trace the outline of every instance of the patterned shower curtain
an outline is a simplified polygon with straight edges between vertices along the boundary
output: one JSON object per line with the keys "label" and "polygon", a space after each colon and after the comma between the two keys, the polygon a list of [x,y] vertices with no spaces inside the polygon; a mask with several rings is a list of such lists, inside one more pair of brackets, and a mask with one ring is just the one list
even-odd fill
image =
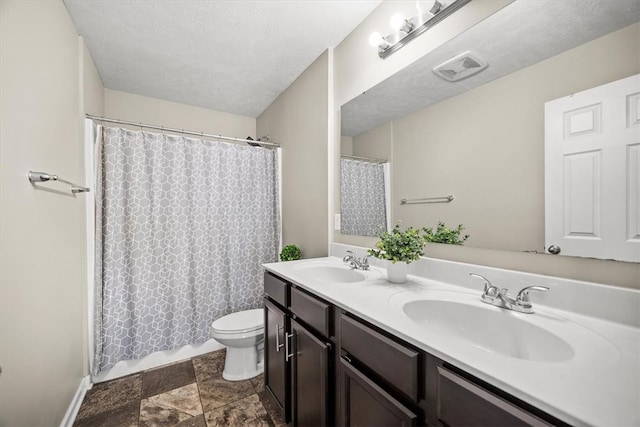
{"label": "patterned shower curtain", "polygon": [[138,359],[157,351],[168,350],[208,340],[212,321],[228,313],[262,307],[263,263],[276,261],[279,239],[277,150],[115,128],[105,128],[97,146],[96,243],[96,345],[94,375],[122,360]]}
{"label": "patterned shower curtain", "polygon": [[367,236],[375,236],[387,229],[387,215],[384,164],[367,162],[359,160],[342,158],[340,167],[341,175],[340,185],[341,203],[341,232],[345,234]]}

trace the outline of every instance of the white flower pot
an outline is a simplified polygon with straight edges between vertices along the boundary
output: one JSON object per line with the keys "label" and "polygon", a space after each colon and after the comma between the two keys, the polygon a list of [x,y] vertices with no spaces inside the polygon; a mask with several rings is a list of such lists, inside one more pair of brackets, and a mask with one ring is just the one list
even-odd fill
{"label": "white flower pot", "polygon": [[386,261],[387,279],[389,282],[396,283],[404,283],[407,281],[407,277],[409,264],[402,262],[396,262],[395,264],[390,261]]}

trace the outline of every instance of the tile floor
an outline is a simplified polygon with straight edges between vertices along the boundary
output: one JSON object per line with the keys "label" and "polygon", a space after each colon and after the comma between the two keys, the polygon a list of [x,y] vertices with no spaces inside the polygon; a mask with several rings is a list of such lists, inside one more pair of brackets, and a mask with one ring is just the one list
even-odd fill
{"label": "tile floor", "polygon": [[171,427],[258,426],[280,427],[286,425],[269,393],[264,387],[263,375],[248,380],[231,382],[222,379],[222,369],[224,365],[225,349],[190,359],[95,385],[87,393],[74,423],[74,427]]}

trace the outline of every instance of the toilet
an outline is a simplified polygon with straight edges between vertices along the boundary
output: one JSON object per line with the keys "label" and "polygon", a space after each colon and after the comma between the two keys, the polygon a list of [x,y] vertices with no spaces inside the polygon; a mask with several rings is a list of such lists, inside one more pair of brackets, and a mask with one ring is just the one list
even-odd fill
{"label": "toilet", "polygon": [[264,309],[254,309],[232,313],[214,321],[211,326],[211,337],[227,347],[223,374],[223,378],[230,381],[237,381],[252,378],[263,372],[264,366],[263,358],[264,342]]}

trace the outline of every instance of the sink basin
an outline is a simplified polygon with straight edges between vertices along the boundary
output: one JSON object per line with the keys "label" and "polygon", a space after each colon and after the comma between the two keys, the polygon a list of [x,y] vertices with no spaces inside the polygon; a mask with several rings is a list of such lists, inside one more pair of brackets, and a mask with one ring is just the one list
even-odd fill
{"label": "sink basin", "polygon": [[513,358],[544,362],[556,362],[569,360],[574,357],[574,350],[566,341],[549,331],[519,318],[512,313],[496,307],[487,306],[487,308],[452,301],[434,300],[426,300],[422,299],[409,302],[403,305],[403,310],[408,317],[415,321],[427,324],[430,327],[437,328],[450,335],[455,335],[468,341],[472,344],[487,351],[498,353]]}
{"label": "sink basin", "polygon": [[420,326],[418,334],[423,337],[424,341],[440,347],[463,349],[476,355],[471,357],[483,357],[482,355],[500,356],[512,360],[546,363],[580,363],[603,366],[614,362],[620,356],[617,348],[602,336],[579,324],[559,316],[539,309],[533,314],[524,314],[483,303],[479,295],[460,291],[431,290],[427,291],[404,291],[393,295],[390,299],[390,306]]}
{"label": "sink basin", "polygon": [[351,269],[345,266],[313,265],[300,267],[299,271],[302,272],[311,279],[321,281],[328,282],[349,283],[363,281],[366,277],[362,272]]}

